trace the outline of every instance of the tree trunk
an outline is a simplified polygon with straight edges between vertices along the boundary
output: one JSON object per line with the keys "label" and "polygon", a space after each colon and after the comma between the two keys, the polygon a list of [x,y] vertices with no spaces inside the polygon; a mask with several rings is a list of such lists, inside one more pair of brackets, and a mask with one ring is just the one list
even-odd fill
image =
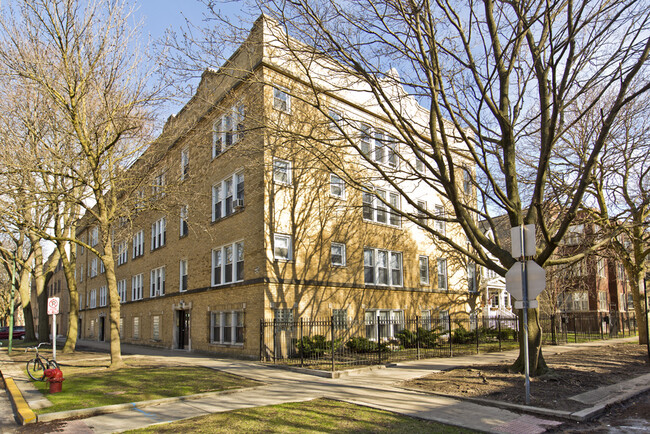
{"label": "tree trunk", "polygon": [[[543,357],[542,350],[542,330],[539,321],[539,309],[528,309],[528,330],[529,364],[529,374],[532,376],[538,376],[546,373],[549,369]],[[525,373],[524,337],[523,310],[519,312],[519,355],[517,359],[510,368],[513,372]]]}
{"label": "tree trunk", "polygon": [[[34,320],[31,301],[30,271],[23,267],[21,273],[16,277],[19,279],[18,284],[18,290],[20,294],[24,318],[25,320],[25,341],[30,342],[36,341],[36,337],[34,324]],[[28,260],[32,260],[31,256]]]}
{"label": "tree trunk", "polygon": [[639,336],[639,345],[647,345],[647,327],[646,323],[647,319],[646,315],[644,298],[647,294],[641,292],[640,283],[638,282],[643,282],[643,273],[638,273],[640,274],[629,279],[630,287],[633,297],[633,302]]}
{"label": "tree trunk", "polygon": [[57,248],[61,256],[63,266],[64,274],[66,278],[69,295],[69,321],[67,335],[64,347],[63,348],[63,353],[71,353],[75,352],[78,333],[79,298],[74,273],[74,269],[65,252],[65,246],[61,244],[57,246]]}
{"label": "tree trunk", "polygon": [[104,253],[101,258],[104,263],[106,272],[105,272],[108,289],[110,311],[109,312],[110,342],[111,363],[109,368],[116,369],[125,366],[124,362],[121,355],[121,346],[119,325],[120,319],[120,298],[117,289],[117,284],[115,274],[115,264],[113,256],[112,247],[110,240],[104,245]]}

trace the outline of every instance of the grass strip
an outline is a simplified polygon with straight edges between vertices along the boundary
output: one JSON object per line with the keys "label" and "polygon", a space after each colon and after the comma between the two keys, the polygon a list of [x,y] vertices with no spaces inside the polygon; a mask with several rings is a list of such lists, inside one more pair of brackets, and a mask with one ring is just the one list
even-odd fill
{"label": "grass strip", "polygon": [[260,407],[225,412],[191,418],[165,424],[160,424],[137,430],[127,432],[132,433],[177,433],[181,432],[202,433],[240,433],[245,432],[298,433],[339,433],[343,432],[368,433],[390,432],[399,434],[429,432],[448,434],[457,433],[472,433],[473,431],[429,421],[412,418],[385,411],[327,399],[317,399],[312,401]]}

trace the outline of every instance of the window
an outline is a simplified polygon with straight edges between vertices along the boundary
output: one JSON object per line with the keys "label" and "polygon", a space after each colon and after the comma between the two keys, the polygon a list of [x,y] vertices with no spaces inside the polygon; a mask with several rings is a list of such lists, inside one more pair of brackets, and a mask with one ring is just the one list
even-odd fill
{"label": "window", "polygon": [[107,286],[103,286],[99,288],[99,307],[103,307],[107,305]]}
{"label": "window", "polygon": [[420,284],[424,285],[428,285],[429,283],[429,266],[428,257],[426,256],[419,256],[419,268],[420,280]]}
{"label": "window", "polygon": [[79,307],[80,309],[84,309],[84,307],[85,307],[83,303],[84,301],[84,295],[83,293],[79,293]]}
{"label": "window", "polygon": [[444,332],[449,332],[449,329],[451,321],[450,319],[449,312],[448,310],[441,310],[439,314],[439,318],[441,325],[441,330]]}
{"label": "window", "polygon": [[345,244],[339,243],[331,243],[331,265],[336,266],[346,266],[346,253]]}
{"label": "window", "polygon": [[370,284],[394,286],[402,286],[402,254],[399,252],[369,248],[364,248],[364,279],[366,284]]}
{"label": "window", "polygon": [[160,315],[156,315],[152,316],[152,340],[156,341],[160,340]]}
{"label": "window", "polygon": [[150,275],[150,297],[154,297],[161,296],[165,294],[165,266],[151,270]]}
{"label": "window", "polygon": [[143,256],[144,252],[144,231],[140,229],[133,237],[133,259],[137,258],[138,257]]}
{"label": "window", "polygon": [[404,312],[400,310],[374,310],[367,310],[365,313],[366,337],[372,340],[388,340],[393,338],[395,334],[402,330],[404,327]]}
{"label": "window", "polygon": [[84,267],[82,263],[79,268],[79,281],[82,282],[84,277]]}
{"label": "window", "polygon": [[425,329],[426,330],[431,330],[432,328],[432,322],[431,311],[429,310],[422,310],[421,313],[421,327]]}
{"label": "window", "polygon": [[132,299],[133,301],[142,299],[143,297],[143,274],[137,274],[139,275],[134,275],[132,278]]}
{"label": "window", "polygon": [[179,265],[180,272],[179,285],[179,291],[186,291],[188,288],[188,264],[186,259],[181,259]]}
{"label": "window", "polygon": [[243,271],[244,267],[244,251],[243,242],[238,242],[226,245],[212,250],[212,286],[216,286],[229,283],[243,281],[244,275]]}
{"label": "window", "polygon": [[463,190],[466,195],[470,195],[472,192],[472,187],[471,174],[469,170],[466,168],[462,168],[463,174]]}
{"label": "window", "polygon": [[98,244],[99,236],[99,231],[98,227],[92,227],[90,231],[89,242],[92,248]]}
{"label": "window", "polygon": [[[598,309],[601,311],[608,311],[608,308],[607,293],[603,291],[599,291],[598,294]],[[624,309],[624,303],[622,303],[620,308]],[[621,297],[621,301],[625,301],[623,297]],[[620,295],[623,296],[623,294]]]}
{"label": "window", "polygon": [[[78,254],[80,255],[84,254],[85,250],[85,248],[84,246],[79,244],[80,245],[77,245],[78,250]],[[81,243],[85,243],[85,237],[82,236],[78,238]]]}
{"label": "window", "polygon": [[277,260],[287,260],[287,261],[292,259],[292,240],[290,235],[274,233],[274,258]]}
{"label": "window", "polygon": [[120,303],[123,303],[127,301],[127,283],[126,279],[123,279],[117,282],[117,286],[118,294],[120,298]]}
{"label": "window", "polygon": [[[558,303],[560,310],[567,311],[589,311],[589,304],[588,293],[585,291],[577,291],[579,292],[566,293],[562,293],[557,296]],[[602,292],[605,296],[605,301],[606,299],[606,293]],[[604,305],[606,306],[606,300]],[[600,304],[600,298],[599,301]]]}
{"label": "window", "polygon": [[240,311],[227,311],[223,312],[211,312],[211,326],[210,339],[211,343],[228,344],[243,344],[244,340],[244,313]]}
{"label": "window", "polygon": [[333,309],[332,314],[333,323],[334,329],[341,330],[347,328],[348,320],[348,313],[347,309]]}
{"label": "window", "polygon": [[384,191],[386,190],[377,189],[373,192],[362,192],[363,212],[363,216],[364,220],[400,227],[401,225],[401,220],[398,212],[387,211],[386,201],[396,210],[400,209],[399,197],[397,193]]}
{"label": "window", "polygon": [[185,180],[189,174],[189,150],[190,149],[186,148],[181,151],[181,157],[180,178],[181,180]]}
{"label": "window", "polygon": [[106,269],[105,271],[105,266],[102,260],[100,258],[99,262],[100,270],[100,274],[101,274],[105,273]]}
{"label": "window", "polygon": [[633,311],[634,309],[634,304],[633,295],[630,291],[628,294],[627,292],[627,303],[626,310]]}
{"label": "window", "polygon": [[97,306],[97,302],[96,295],[97,297],[96,290],[96,289],[92,289],[90,292],[89,297],[89,308],[94,308]]}
{"label": "window", "polygon": [[427,220],[427,205],[426,201],[417,201],[417,208],[416,210],[418,223],[419,222],[421,226],[426,226]]}
{"label": "window", "polygon": [[328,112],[329,122],[329,129],[336,132],[340,132],[340,128],[342,128],[340,125],[341,117],[342,119],[341,115],[338,111],[331,109],[330,108]]}
{"label": "window", "polygon": [[342,179],[338,176],[334,174],[330,174],[330,195],[337,198],[344,199],[345,197],[345,184]]}
{"label": "window", "polygon": [[287,113],[291,113],[291,98],[289,94],[287,89],[279,87],[274,87],[274,92],[273,105],[276,110],[282,111]]}
{"label": "window", "polygon": [[437,260],[438,270],[438,289],[443,290],[448,290],[447,279],[447,259],[441,258]]}
{"label": "window", "polygon": [[188,206],[186,205],[182,205],[180,209],[179,235],[181,238],[187,236],[188,234],[188,224],[187,220],[188,216]]}
{"label": "window", "polygon": [[578,225],[573,225],[569,227],[567,233],[566,232],[565,244],[572,246],[580,244],[582,236],[584,233],[584,224],[580,224]]}
{"label": "window", "polygon": [[291,168],[291,162],[284,160],[278,159],[274,159],[273,164],[273,181],[278,184],[284,184],[288,185],[291,184],[291,175],[292,177]]}
{"label": "window", "polygon": [[426,168],[424,163],[422,160],[423,156],[416,153],[415,166],[416,171],[422,174],[426,173]]}
{"label": "window", "polygon": [[151,251],[161,247],[165,245],[166,225],[166,219],[163,217],[152,224],[151,234]]}
{"label": "window", "polygon": [[243,172],[239,172],[212,186],[212,221],[216,221],[231,214],[244,207],[244,176]]}
{"label": "window", "polygon": [[97,268],[98,258],[94,257],[93,259],[92,257],[90,264],[89,271],[88,273],[90,278],[98,276],[97,275]]}
{"label": "window", "polygon": [[445,222],[446,215],[444,206],[440,205],[435,205],[435,214],[439,219],[435,219],[434,229],[442,235],[446,235],[446,220]]}
{"label": "window", "polygon": [[161,173],[154,177],[152,184],[152,198],[160,198],[164,197],[165,193],[164,189],[165,187],[165,173]]}
{"label": "window", "polygon": [[120,339],[122,339],[124,335],[123,336],[124,326],[124,319],[125,318],[121,317],[119,323],[119,335]]}
{"label": "window", "polygon": [[134,317],[133,320],[133,328],[132,332],[133,336],[133,339],[140,339],[140,326],[139,328],[140,322],[140,318],[138,317]]}
{"label": "window", "polygon": [[603,258],[598,258],[597,261],[597,275],[600,277],[605,277],[605,259]]}
{"label": "window", "polygon": [[360,127],[360,141],[359,146],[362,154],[368,159],[381,164],[386,164],[395,167],[397,166],[397,143],[395,139],[381,130],[376,130],[373,132],[370,126],[363,124]]}
{"label": "window", "polygon": [[223,114],[213,125],[213,136],[212,157],[214,158],[231,146],[235,144],[242,139],[244,131],[245,108],[243,104],[239,103]]}
{"label": "window", "polygon": [[276,330],[292,330],[295,324],[294,317],[294,313],[293,309],[289,308],[274,309],[274,318]]}
{"label": "window", "polygon": [[123,241],[118,244],[117,252],[118,256],[117,259],[117,266],[124,265],[127,261],[128,255],[127,250],[128,252],[128,243],[125,241]]}
{"label": "window", "polygon": [[469,262],[467,265],[467,273],[468,291],[471,292],[476,292],[477,290],[476,268],[476,264],[473,262]]}

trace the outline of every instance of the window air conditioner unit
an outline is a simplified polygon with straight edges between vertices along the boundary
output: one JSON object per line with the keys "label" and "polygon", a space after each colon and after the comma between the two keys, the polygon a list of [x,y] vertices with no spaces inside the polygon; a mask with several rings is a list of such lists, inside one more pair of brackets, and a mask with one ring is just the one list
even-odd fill
{"label": "window air conditioner unit", "polygon": [[233,201],[233,205],[235,209],[243,209],[244,207],[244,203],[243,199],[237,199]]}

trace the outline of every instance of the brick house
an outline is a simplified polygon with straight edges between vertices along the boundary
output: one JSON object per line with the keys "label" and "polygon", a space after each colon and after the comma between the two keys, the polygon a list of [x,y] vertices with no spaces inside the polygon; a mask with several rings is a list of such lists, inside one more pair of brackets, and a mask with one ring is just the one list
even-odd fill
{"label": "brick house", "polygon": [[[423,318],[467,313],[468,268],[447,257],[425,231],[392,211],[388,205],[411,212],[406,200],[377,177],[371,166],[352,151],[341,154],[341,147],[327,145],[345,134],[356,134],[361,152],[368,152],[373,162],[403,178],[403,190],[420,205],[444,214],[451,206],[432,189],[421,186],[413,169],[418,162],[391,137],[391,126],[360,88],[346,87],[344,92],[324,93],[325,115],[304,100],[311,97],[303,76],[282,57],[274,24],[262,16],[255,24],[247,40],[218,71],[205,70],[195,95],[178,114],[169,118],[162,133],[141,159],[155,155],[156,164],[130,167],[146,174],[146,181],[136,193],[134,211],[120,219],[114,230],[117,286],[122,300],[120,326],[122,342],[251,358],[260,355],[260,319],[337,318],[390,318],[399,323],[401,318],[418,315]],[[108,295],[101,260],[84,249],[77,249],[76,275],[80,296],[80,334],[83,339],[108,339]],[[87,216],[78,223],[77,238],[101,249],[99,230]],[[456,225],[436,222],[450,237],[463,237]],[[412,99],[413,116],[426,116],[425,110]],[[477,200],[469,187],[467,200]],[[466,174],[474,174],[468,159]]]}

